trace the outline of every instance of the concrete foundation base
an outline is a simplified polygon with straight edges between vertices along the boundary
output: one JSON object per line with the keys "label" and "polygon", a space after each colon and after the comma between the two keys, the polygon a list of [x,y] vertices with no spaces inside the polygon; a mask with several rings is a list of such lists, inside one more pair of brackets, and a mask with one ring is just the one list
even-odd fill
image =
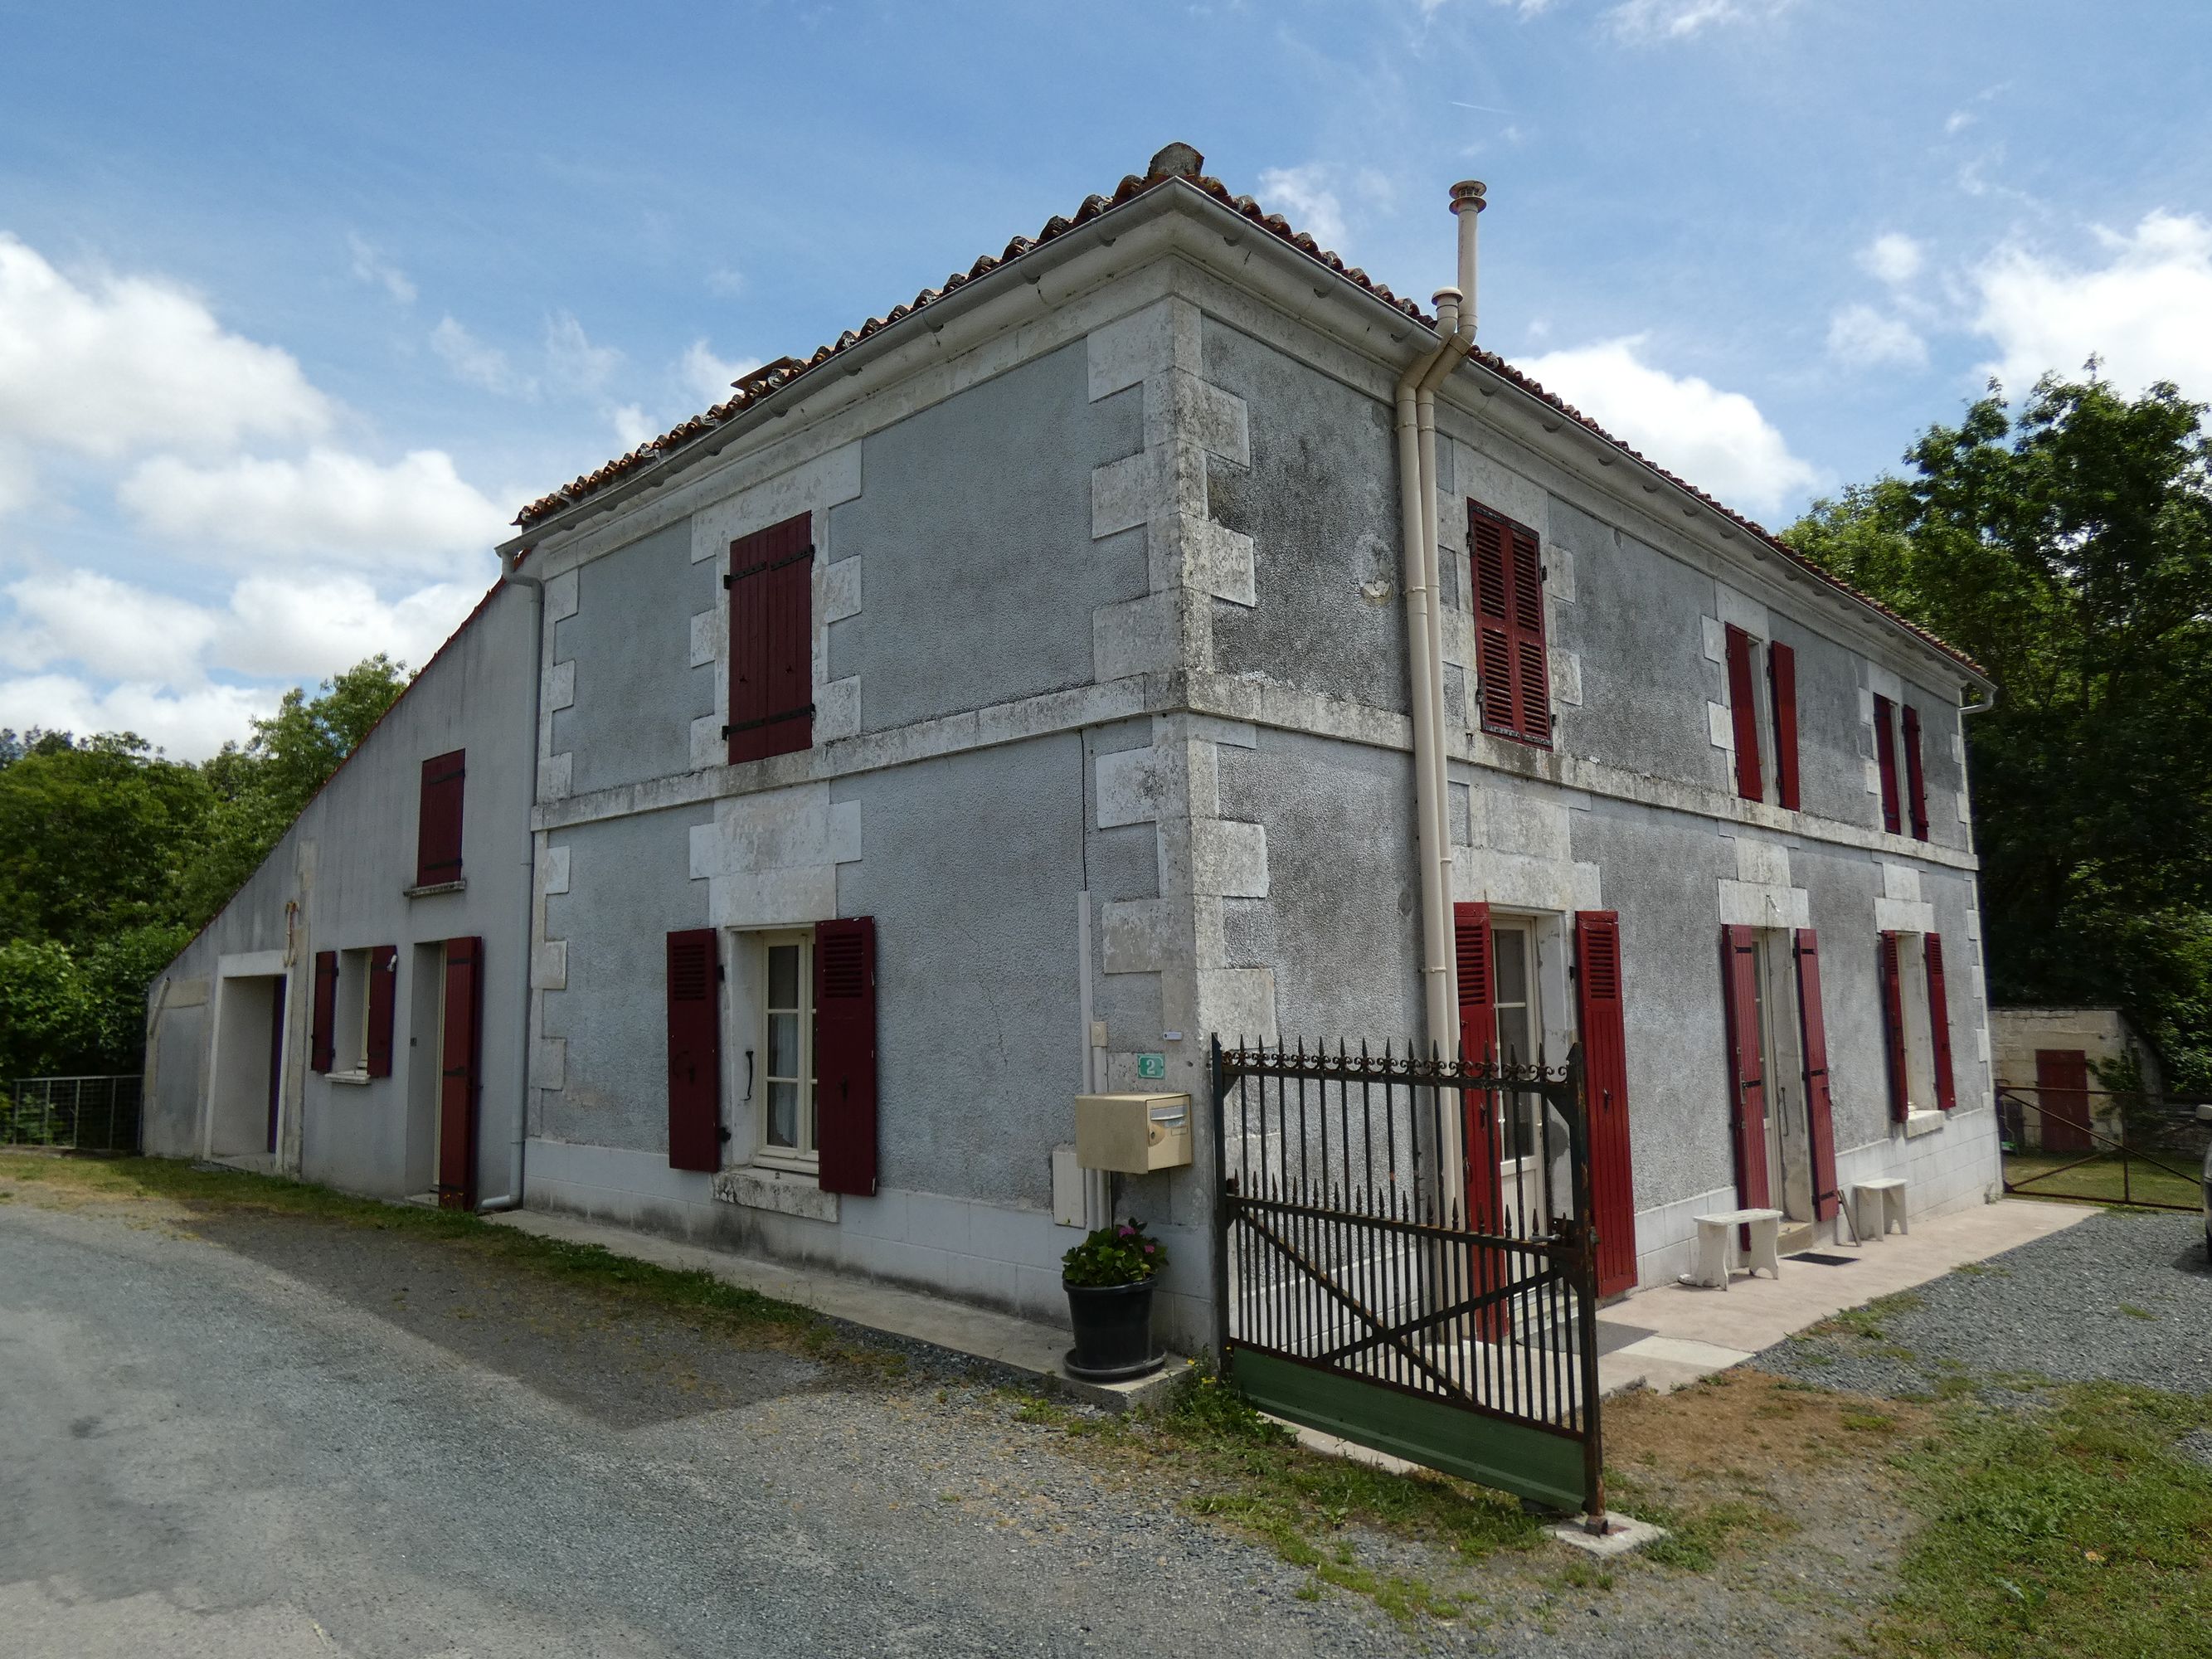
{"label": "concrete foundation base", "polygon": [[1579,1516],[1568,1522],[1546,1528],[1547,1534],[1560,1543],[1598,1558],[1610,1558],[1625,1554],[1667,1535],[1665,1529],[1655,1524],[1616,1513],[1607,1514],[1601,1532],[1590,1530],[1588,1517]]}

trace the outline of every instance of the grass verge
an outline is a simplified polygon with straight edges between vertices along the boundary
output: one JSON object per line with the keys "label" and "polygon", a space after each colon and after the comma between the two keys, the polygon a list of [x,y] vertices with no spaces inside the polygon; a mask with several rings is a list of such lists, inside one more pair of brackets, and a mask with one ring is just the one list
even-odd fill
{"label": "grass verge", "polygon": [[[2008,1153],[2003,1158],[2004,1179],[2009,1183],[2034,1182],[2014,1190],[2013,1196],[2126,1207],[2131,1200],[2139,1206],[2154,1205],[2195,1211],[2203,1199],[2196,1179],[2149,1164],[2138,1156],[2124,1164],[2117,1155],[2100,1155],[2078,1163],[2081,1154]],[[2192,1160],[2179,1154],[2160,1156],[2160,1162],[2186,1172]]]}
{"label": "grass verge", "polygon": [[2177,1442],[2212,1425],[2212,1397],[2180,1396],[2113,1383],[2057,1390],[2045,1410],[2027,1412],[1962,1407],[1945,1419],[1942,1429],[1901,1455],[1923,1521],[1902,1562],[1906,1588],[1875,1632],[1876,1652],[1887,1655],[1968,1654],[2022,1659],[2092,1659],[2212,1654],[2212,1470]]}

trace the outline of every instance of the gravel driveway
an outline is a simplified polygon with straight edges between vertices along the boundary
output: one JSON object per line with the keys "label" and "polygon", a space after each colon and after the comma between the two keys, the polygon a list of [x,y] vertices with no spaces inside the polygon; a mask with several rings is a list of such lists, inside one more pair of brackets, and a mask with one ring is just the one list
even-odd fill
{"label": "gravel driveway", "polygon": [[1894,1397],[1954,1392],[1970,1386],[1985,1400],[2020,1399],[2039,1382],[2080,1382],[2109,1380],[2191,1394],[2212,1393],[2212,1270],[2208,1270],[2202,1221],[2191,1215],[2100,1212],[2065,1230],[1801,1334],[1754,1357],[1756,1367],[1826,1388]]}

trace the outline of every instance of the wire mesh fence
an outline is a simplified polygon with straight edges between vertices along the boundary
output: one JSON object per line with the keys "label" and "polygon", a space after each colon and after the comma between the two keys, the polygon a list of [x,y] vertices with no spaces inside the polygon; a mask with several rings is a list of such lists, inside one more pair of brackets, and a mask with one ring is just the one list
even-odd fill
{"label": "wire mesh fence", "polygon": [[143,1079],[134,1075],[30,1078],[0,1080],[0,1146],[28,1146],[66,1150],[136,1152],[139,1146]]}

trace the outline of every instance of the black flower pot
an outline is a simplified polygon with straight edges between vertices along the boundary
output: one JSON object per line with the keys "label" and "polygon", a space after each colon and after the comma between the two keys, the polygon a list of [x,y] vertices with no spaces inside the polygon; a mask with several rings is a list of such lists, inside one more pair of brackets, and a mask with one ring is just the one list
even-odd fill
{"label": "black flower pot", "polygon": [[1092,1382],[1120,1382],[1147,1375],[1161,1368],[1165,1356],[1153,1346],[1151,1328],[1153,1283],[1149,1279],[1114,1286],[1082,1286],[1062,1281],[1069,1300],[1074,1342],[1065,1360],[1066,1370],[1073,1377]]}

